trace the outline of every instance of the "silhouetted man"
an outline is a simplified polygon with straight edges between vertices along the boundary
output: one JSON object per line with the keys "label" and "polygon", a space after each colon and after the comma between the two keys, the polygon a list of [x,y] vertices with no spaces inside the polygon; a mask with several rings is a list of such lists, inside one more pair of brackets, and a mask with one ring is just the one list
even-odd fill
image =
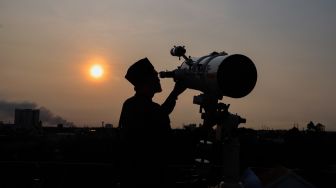
{"label": "silhouetted man", "polygon": [[177,97],[186,89],[182,86],[176,83],[173,90],[163,104],[160,105],[152,101],[154,94],[162,91],[158,74],[148,59],[144,58],[135,63],[129,68],[125,77],[129,82],[133,84],[135,92],[134,96],[126,100],[123,105],[119,123],[119,127],[121,131],[121,139],[123,142],[124,160],[121,187],[158,187],[162,186],[163,181],[163,173],[166,162],[165,158],[167,149],[166,147],[169,134],[171,129],[169,115],[175,107]]}

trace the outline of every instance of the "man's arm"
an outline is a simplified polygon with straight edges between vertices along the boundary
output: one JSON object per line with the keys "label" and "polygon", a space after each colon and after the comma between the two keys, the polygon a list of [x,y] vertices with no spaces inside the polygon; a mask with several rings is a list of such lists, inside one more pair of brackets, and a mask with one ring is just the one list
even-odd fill
{"label": "man's arm", "polygon": [[180,83],[178,82],[177,81],[174,87],[174,88],[165,101],[161,106],[162,110],[167,114],[170,114],[173,110],[176,104],[176,99],[177,101],[178,96],[186,90],[186,87]]}

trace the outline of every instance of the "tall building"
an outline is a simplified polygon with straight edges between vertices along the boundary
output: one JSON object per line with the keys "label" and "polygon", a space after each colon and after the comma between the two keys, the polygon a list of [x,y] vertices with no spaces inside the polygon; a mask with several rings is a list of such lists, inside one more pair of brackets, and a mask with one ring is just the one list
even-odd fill
{"label": "tall building", "polygon": [[37,128],[41,126],[40,120],[39,117],[40,111],[37,109],[15,109],[15,115],[14,124],[19,128],[27,128],[25,129]]}

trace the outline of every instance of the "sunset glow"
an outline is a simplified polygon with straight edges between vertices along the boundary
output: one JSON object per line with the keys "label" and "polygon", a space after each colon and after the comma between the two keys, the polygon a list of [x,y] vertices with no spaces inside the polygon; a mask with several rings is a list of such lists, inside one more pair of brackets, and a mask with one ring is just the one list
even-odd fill
{"label": "sunset glow", "polygon": [[[170,55],[170,50],[175,45],[185,45],[187,57],[199,58],[215,51],[220,52],[225,51],[229,54],[243,54],[250,58],[255,64],[258,74],[256,86],[250,94],[243,98],[224,97],[221,102],[231,104],[230,111],[238,114],[247,119],[246,128],[290,129],[299,123],[301,131],[311,121],[325,125],[327,130],[336,131],[336,84],[336,67],[335,58],[336,40],[335,33],[336,1],[329,0],[321,1],[257,1],[157,1],[153,0],[125,1],[113,1],[103,0],[98,3],[94,1],[0,1],[0,101],[18,103],[22,101],[29,101],[33,104],[46,107],[80,126],[88,125],[101,126],[100,122],[103,121],[118,125],[122,106],[126,99],[134,95],[134,86],[125,79],[128,68],[135,62],[147,56],[157,71],[172,71],[184,62]],[[183,128],[184,124],[203,122],[197,106],[192,101],[193,97],[200,94],[200,91],[189,89],[179,97],[174,109],[170,115],[172,128]],[[152,101],[161,105],[170,93],[175,83],[173,79],[161,79],[162,92],[155,95]],[[0,115],[0,123],[14,118],[13,110]]]}
{"label": "sunset glow", "polygon": [[96,78],[94,79],[98,79],[102,77],[104,73],[104,70],[102,66],[97,64],[92,66],[91,65],[90,72],[91,77]]}
{"label": "sunset glow", "polygon": [[90,55],[85,61],[84,59],[85,62],[82,67],[82,71],[87,79],[90,81],[94,81],[96,84],[96,81],[100,81],[98,82],[105,81],[109,77],[110,73],[109,68],[110,70],[110,67],[108,63],[107,58],[99,55]]}

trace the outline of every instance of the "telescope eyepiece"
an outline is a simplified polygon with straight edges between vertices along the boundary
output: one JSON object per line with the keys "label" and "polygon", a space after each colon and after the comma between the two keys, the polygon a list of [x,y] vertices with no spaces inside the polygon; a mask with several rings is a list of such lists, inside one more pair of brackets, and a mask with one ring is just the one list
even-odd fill
{"label": "telescope eyepiece", "polygon": [[246,123],[246,119],[245,118],[241,118],[240,116],[239,121],[239,123]]}
{"label": "telescope eyepiece", "polygon": [[175,72],[173,71],[163,71],[159,72],[159,77],[162,78],[174,78],[175,74]]}

